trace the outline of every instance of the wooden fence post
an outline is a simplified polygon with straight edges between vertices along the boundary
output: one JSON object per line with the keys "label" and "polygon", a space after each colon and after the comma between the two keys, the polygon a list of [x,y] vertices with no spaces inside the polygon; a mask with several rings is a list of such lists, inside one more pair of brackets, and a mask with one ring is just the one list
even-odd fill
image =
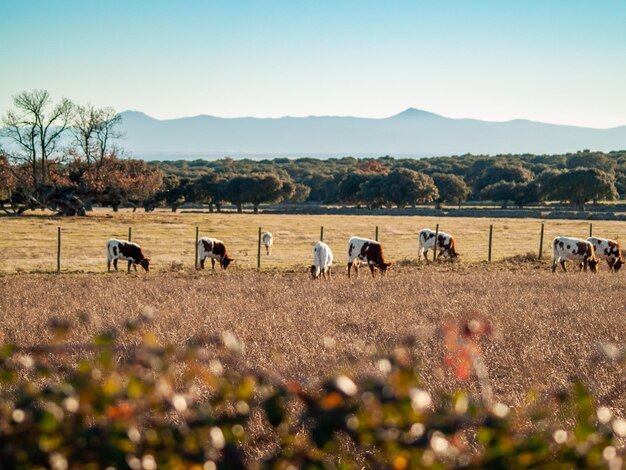
{"label": "wooden fence post", "polygon": [[375,240],[378,241],[379,235],[379,229],[378,225],[376,225],[375,232]]}
{"label": "wooden fence post", "polygon": [[199,228],[200,227],[196,226],[195,235],[195,244],[194,248],[195,256],[195,263],[194,265],[196,270],[198,270],[198,248],[199,232]]}
{"label": "wooden fence post", "polygon": [[324,228],[325,227],[321,226],[320,233],[320,241],[324,242],[323,241],[324,237]]}
{"label": "wooden fence post", "polygon": [[488,260],[490,263],[492,259],[492,248],[493,230],[493,226],[494,225],[490,224],[489,237]]}
{"label": "wooden fence post", "polygon": [[592,237],[593,235],[593,225],[591,222],[589,225],[589,237]]}
{"label": "wooden fence post", "polygon": [[261,268],[261,228],[259,225],[258,232],[258,241],[257,260],[257,271],[260,272]]}
{"label": "wooden fence post", "polygon": [[60,273],[61,269],[61,228],[62,227],[58,226],[57,235],[57,273]]}
{"label": "wooden fence post", "polygon": [[436,224],[435,237],[434,242],[433,262],[436,262],[437,258],[436,259],[437,253],[437,248],[439,229],[439,224]]}
{"label": "wooden fence post", "polygon": [[129,226],[128,231],[128,241],[131,242],[132,240],[132,227]]}
{"label": "wooden fence post", "polygon": [[541,226],[540,236],[539,251],[539,259],[543,258],[542,257],[543,246],[544,230],[544,223],[542,223]]}

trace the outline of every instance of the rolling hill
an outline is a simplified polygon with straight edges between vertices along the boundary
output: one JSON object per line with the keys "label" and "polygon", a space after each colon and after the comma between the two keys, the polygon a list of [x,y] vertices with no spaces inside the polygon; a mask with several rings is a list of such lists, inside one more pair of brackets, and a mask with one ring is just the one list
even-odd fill
{"label": "rolling hill", "polygon": [[324,116],[269,118],[222,118],[206,115],[166,120],[158,120],[136,111],[122,112],[122,128],[126,137],[119,143],[134,156],[148,159],[205,158],[228,156],[238,157],[309,156],[325,157],[390,155],[398,157],[408,156],[417,157],[471,153],[476,154],[521,153],[550,154],[588,149],[604,151],[626,149],[626,126],[604,129],[598,129],[542,123],[519,119],[505,122],[492,122],[473,119],[454,119],[410,107],[401,113],[382,119]]}

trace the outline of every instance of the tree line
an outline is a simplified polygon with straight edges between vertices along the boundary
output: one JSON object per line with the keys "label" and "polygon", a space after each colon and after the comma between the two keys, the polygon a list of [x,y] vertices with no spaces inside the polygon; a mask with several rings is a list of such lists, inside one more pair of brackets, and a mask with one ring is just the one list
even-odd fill
{"label": "tree line", "polygon": [[[302,158],[293,159],[281,158],[259,160],[225,158],[220,160],[168,161],[154,163],[163,173],[193,186],[206,179],[212,181],[229,178],[235,174],[274,173],[285,181],[291,181],[295,189],[294,194],[282,200],[292,202],[305,202],[323,204],[344,204],[359,205],[372,209],[382,207],[402,207],[432,203],[438,208],[446,204],[458,204],[470,201],[488,201],[500,203],[504,207],[511,205],[520,207],[546,201],[561,201],[583,211],[587,202],[616,200],[626,194],[626,150],[605,153],[583,150],[563,155],[467,155],[418,159],[397,159],[387,156],[374,159],[359,159],[351,157],[326,159]],[[229,200],[227,195],[215,184],[211,196],[202,200],[217,203]]]}
{"label": "tree line", "polygon": [[325,159],[306,158],[240,159],[147,162],[126,157],[118,143],[123,136],[119,130],[121,118],[112,108],[77,104],[65,98],[55,104],[46,90],[23,91],[13,98],[14,107],[2,117],[2,136],[11,143],[11,150],[0,148],[0,209],[13,214],[19,214],[29,209],[48,208],[65,215],[83,215],[95,204],[110,206],[115,210],[124,204],[149,210],[166,205],[174,210],[186,203],[207,204],[210,210],[220,211],[224,203],[232,203],[240,213],[245,205],[251,205],[256,213],[260,204],[284,202],[289,203],[348,204],[372,208],[387,207],[404,207],[419,204],[458,204],[468,201],[495,201],[505,207],[511,204],[519,206],[547,201],[562,201],[582,210],[588,201],[615,200],[626,194],[626,151],[598,152],[587,150],[561,155],[466,155],[420,159],[395,159],[388,156],[366,159],[349,157]]}

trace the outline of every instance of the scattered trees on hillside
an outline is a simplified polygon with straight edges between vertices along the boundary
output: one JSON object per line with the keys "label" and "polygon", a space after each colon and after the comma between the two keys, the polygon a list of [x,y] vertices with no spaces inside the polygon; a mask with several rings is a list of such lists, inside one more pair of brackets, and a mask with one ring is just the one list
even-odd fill
{"label": "scattered trees on hillside", "polygon": [[161,170],[141,160],[119,158],[119,151],[113,144],[113,140],[121,136],[117,129],[121,119],[112,108],[96,108],[91,105],[84,106],[76,105],[66,98],[55,104],[46,90],[22,91],[13,98],[14,109],[9,110],[2,119],[2,136],[8,139],[13,151],[4,153],[0,163],[0,207],[7,212],[18,214],[30,209],[43,208],[54,210],[63,215],[82,215],[95,203],[112,206],[115,211],[121,204],[143,201],[151,197],[164,185]]}
{"label": "scattered trees on hillside", "polygon": [[388,156],[364,159],[350,157],[321,160],[313,158],[256,160],[224,158],[220,160],[148,163],[123,157],[123,152],[114,144],[121,135],[119,131],[120,117],[113,109],[74,104],[66,98],[54,103],[45,89],[19,93],[13,98],[14,109],[8,111],[2,119],[2,134],[8,142],[4,152],[0,148],[0,209],[17,214],[29,209],[48,208],[67,215],[83,214],[95,204],[109,205],[116,210],[123,204],[142,205],[147,211],[164,204],[174,211],[184,203],[208,203],[210,211],[220,211],[224,203],[231,202],[241,212],[245,204],[250,204],[256,213],[262,203],[293,202],[364,204],[370,208],[414,205],[435,202],[437,208],[446,203],[461,203],[469,199],[497,201],[505,207],[510,203],[520,206],[547,200],[559,200],[583,209],[588,201],[613,200],[626,194],[626,151],[603,153],[586,150],[564,155],[473,155],[397,160]]}
{"label": "scattered trees on hillside", "polygon": [[289,181],[283,181],[275,175],[271,174],[255,174],[251,175],[239,175],[232,178],[224,183],[222,194],[225,199],[236,205],[238,212],[242,212],[242,208],[243,204],[252,203],[254,212],[258,213],[258,208],[261,203],[265,203],[278,202],[292,197],[295,191],[295,185]]}
{"label": "scattered trees on hillside", "polygon": [[474,184],[474,191],[476,196],[479,196],[481,191],[486,187],[500,182],[523,183],[531,180],[533,175],[529,170],[521,166],[512,164],[494,164],[484,169],[481,175],[476,180]]}
{"label": "scattered trees on hillside", "polygon": [[385,195],[388,200],[400,208],[410,205],[414,205],[420,203],[429,203],[440,197],[437,188],[432,178],[426,174],[405,168],[401,168],[391,171],[385,178]]}
{"label": "scattered trees on hillside", "polygon": [[545,177],[543,181],[543,191],[544,197],[555,200],[568,201],[582,211],[588,201],[611,200],[616,200],[619,196],[615,187],[615,178],[614,176],[594,168],[576,168],[571,170],[567,170],[560,172],[553,172]]}
{"label": "scattered trees on hillside", "polygon": [[440,209],[443,203],[460,203],[465,202],[471,193],[470,189],[461,177],[453,174],[433,173],[431,176],[438,190],[439,196],[436,200],[436,208]]}

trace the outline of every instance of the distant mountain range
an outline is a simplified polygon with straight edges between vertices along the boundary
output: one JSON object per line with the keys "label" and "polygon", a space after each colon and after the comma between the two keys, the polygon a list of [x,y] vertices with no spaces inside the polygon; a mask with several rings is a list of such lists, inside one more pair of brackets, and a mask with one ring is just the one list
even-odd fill
{"label": "distant mountain range", "polygon": [[148,159],[211,158],[227,156],[238,157],[312,156],[316,157],[373,156],[420,157],[471,153],[477,154],[522,153],[547,154],[571,152],[584,149],[605,151],[626,149],[626,126],[604,129],[598,129],[542,123],[519,119],[505,122],[492,122],[473,119],[453,119],[418,109],[410,108],[400,113],[384,119],[324,116],[269,118],[222,118],[205,115],[160,121],[135,110],[122,112],[122,128],[126,137],[119,143],[134,156]]}

